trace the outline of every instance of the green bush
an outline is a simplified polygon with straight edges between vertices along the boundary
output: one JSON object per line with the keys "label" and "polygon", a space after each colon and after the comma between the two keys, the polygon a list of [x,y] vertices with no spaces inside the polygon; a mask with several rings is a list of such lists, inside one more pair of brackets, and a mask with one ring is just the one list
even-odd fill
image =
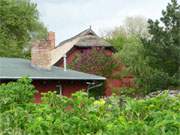
{"label": "green bush", "polygon": [[10,135],[15,134],[22,135],[26,134],[37,135],[126,135],[124,134],[133,135],[155,135],[159,134],[166,135],[180,135],[180,96],[174,97],[170,97],[165,93],[159,96],[151,98],[138,100],[130,98],[123,98],[123,99],[118,96],[112,96],[106,99],[102,99],[96,100],[93,98],[89,98],[88,94],[80,91],[72,95],[72,98],[69,98],[57,95],[55,92],[49,92],[43,95],[43,102],[40,104],[33,104],[29,95],[34,89],[28,81],[24,79],[20,81],[2,85],[3,89],[1,88],[0,92],[1,96],[1,102],[8,97],[2,96],[6,88],[16,91],[18,93],[17,89],[21,88],[21,92],[25,91],[29,88],[28,92],[24,96],[20,102],[14,98],[12,102],[4,102],[3,104],[11,107],[5,109],[1,107],[0,116],[0,133],[3,135]]}
{"label": "green bush", "polygon": [[140,95],[140,91],[141,92],[139,89],[128,87],[124,87],[120,88],[115,88],[113,89],[113,93],[118,96],[124,96],[131,97],[135,97],[136,95]]}
{"label": "green bush", "polygon": [[32,101],[34,96],[35,90],[34,86],[31,84],[31,80],[27,78],[22,78],[15,82],[10,82],[7,84],[1,84],[0,87],[0,112],[8,110],[11,106],[16,106],[16,104],[23,104],[28,103]]}
{"label": "green bush", "polygon": [[91,97],[95,97],[93,98],[97,99],[101,97],[104,96],[105,85],[103,82],[102,85],[94,88],[92,88],[88,91],[88,95]]}

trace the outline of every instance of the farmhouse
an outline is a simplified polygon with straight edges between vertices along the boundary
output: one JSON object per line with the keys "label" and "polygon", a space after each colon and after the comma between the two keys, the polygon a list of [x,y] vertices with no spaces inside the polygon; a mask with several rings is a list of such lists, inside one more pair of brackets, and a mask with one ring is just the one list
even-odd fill
{"label": "farmhouse", "polygon": [[[62,42],[57,46],[55,48],[52,53],[53,53],[53,64],[57,66],[63,66],[63,60],[62,58],[64,54],[66,54],[67,60],[67,64],[71,64],[74,59],[77,53],[78,54],[83,53],[87,53],[87,52],[92,50],[93,49],[103,49],[105,54],[108,56],[112,56],[112,55],[115,51],[115,50],[112,45],[103,39],[98,36],[91,28],[89,28],[87,29],[74,36],[73,37]],[[52,33],[48,33],[53,35],[52,36],[53,38],[54,34]],[[62,54],[60,50],[64,50]]]}
{"label": "farmhouse", "polygon": [[[31,51],[31,60],[22,59],[18,58],[0,58],[0,79],[1,83],[3,82],[7,82],[21,78],[23,76],[27,76],[33,80],[33,82],[32,82],[38,91],[38,92],[35,96],[36,102],[40,102],[41,98],[41,94],[50,90],[55,90],[60,94],[70,97],[72,93],[79,90],[83,90],[88,91],[92,86],[93,84],[93,87],[102,83],[106,78],[99,76],[80,72],[68,69],[67,70],[66,63],[67,63],[71,62],[69,61],[72,60],[72,56],[69,55],[72,50],[77,50],[78,49],[74,49],[75,45],[71,43],[75,43],[74,39],[68,40],[72,42],[67,44],[65,44],[65,40],[63,45],[62,46],[62,42],[60,46],[55,47],[55,33],[53,32],[49,32],[47,40],[45,40],[39,41],[33,44]],[[59,67],[57,67],[56,63],[60,63]],[[68,54],[67,61],[66,58],[66,54]],[[85,30],[82,34],[87,32]],[[62,63],[59,62],[62,61]]]}
{"label": "farmhouse", "polygon": [[35,87],[38,91],[35,96],[35,98],[36,102],[40,102],[41,96],[41,94],[50,90],[55,90],[60,94],[70,97],[73,92],[80,90],[87,90],[90,88],[90,84],[93,82],[97,84],[98,84],[105,80],[105,78],[103,77],[85,73],[80,72],[71,70],[66,70],[66,72],[63,68],[59,68],[52,65],[51,69],[44,69],[36,67],[34,67],[30,61],[25,59],[17,58],[0,58],[0,77],[1,83],[6,82],[12,81],[20,78],[23,76],[27,76],[33,80],[32,84],[33,83]]}
{"label": "farmhouse", "polygon": [[[71,64],[77,55],[78,54],[82,54],[82,53],[86,54],[87,53],[93,49],[99,50],[103,51],[106,55],[106,56],[111,57],[116,51],[115,49],[110,43],[99,37],[90,27],[90,28],[89,28],[70,38],[62,42],[55,47],[55,46],[50,47],[53,48],[51,52],[52,57],[52,61],[51,65],[53,65],[59,67],[63,67],[64,63],[62,62],[67,61],[67,64]],[[105,93],[103,93],[107,96],[109,96],[112,94],[112,90],[115,88],[126,87],[132,86],[133,84],[133,77],[131,76],[126,76],[126,77],[119,79],[117,79],[107,78],[105,84]],[[50,31],[49,36],[52,39],[50,40],[55,42],[55,33]],[[113,74],[119,73],[122,69],[122,64],[119,68],[113,71]],[[56,43],[52,43],[53,46]]]}
{"label": "farmhouse", "polygon": [[[49,32],[47,39],[36,42],[32,45],[31,52],[31,60],[22,59],[18,58],[0,58],[0,78],[1,82],[7,82],[13,80],[19,79],[23,76],[27,76],[33,80],[32,82],[38,91],[39,92],[35,95],[36,99],[36,102],[40,102],[42,92],[46,92],[50,90],[56,90],[60,94],[70,97],[73,92],[83,89],[87,91],[92,87],[98,86],[107,79],[100,76],[89,74],[67,69],[67,65],[71,63],[74,59],[76,54],[83,53],[90,51],[94,48],[103,50],[107,56],[111,57],[115,50],[112,45],[107,42],[101,38],[90,28],[88,28],[75,36],[60,43],[59,45],[55,46],[55,32]],[[128,77],[122,80],[117,79],[115,80],[109,79],[106,82],[105,95],[109,96],[112,92],[112,87],[121,87],[124,81],[125,83],[130,82]]]}

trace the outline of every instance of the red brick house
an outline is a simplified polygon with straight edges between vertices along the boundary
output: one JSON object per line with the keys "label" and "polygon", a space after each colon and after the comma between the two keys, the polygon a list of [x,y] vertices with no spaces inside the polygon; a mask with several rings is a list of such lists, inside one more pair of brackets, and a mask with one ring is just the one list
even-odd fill
{"label": "red brick house", "polygon": [[[67,50],[64,51],[64,54],[66,54],[67,64],[70,64],[74,59],[76,55],[76,54],[81,53],[85,53],[92,50],[94,48],[99,49],[103,49],[105,54],[108,56],[112,56],[112,55],[115,51],[115,50],[112,45],[103,39],[98,36],[91,28],[89,28],[74,36],[62,42],[57,46],[55,48],[54,52],[55,52],[62,49],[60,48],[66,48],[64,47],[68,46]],[[60,67],[64,66],[63,65],[63,58],[61,57],[58,58],[54,65]],[[53,33],[50,34],[54,35]]]}
{"label": "red brick house", "polygon": [[[36,102],[40,102],[41,94],[42,92],[46,92],[50,90],[57,90],[61,94],[70,97],[72,93],[78,90],[85,89],[87,92],[93,84],[99,86],[106,78],[99,76],[80,72],[71,70],[66,68],[68,63],[69,65],[74,59],[76,54],[81,53],[85,53],[92,50],[94,48],[99,49],[103,49],[105,54],[111,57],[115,50],[112,45],[107,42],[99,37],[91,28],[85,30],[77,35],[60,43],[59,45],[55,46],[55,32],[49,32],[47,40],[38,41],[32,45],[31,54],[31,61],[23,59],[9,58],[0,58],[0,82],[6,82],[17,79],[23,76],[29,76],[33,81],[34,85],[39,92],[35,95],[36,99]],[[120,87],[124,85],[130,85],[130,78],[118,79],[120,80],[109,79],[106,82],[106,86],[105,95],[108,96],[112,94],[112,88],[116,87]]]}
{"label": "red brick house", "polygon": [[[88,53],[86,52],[90,51],[95,48],[95,49],[99,49],[103,50],[106,55],[111,57],[113,53],[117,52],[116,51],[111,44],[106,41],[98,36],[91,28],[91,27],[70,38],[62,42],[58,45],[56,47],[54,46],[51,48],[55,48],[51,50],[53,57],[52,55],[53,62],[52,64],[58,67],[63,67],[64,63],[62,62],[67,61],[67,64],[71,64],[77,54],[84,53]],[[105,93],[106,96],[110,96],[112,93],[112,89],[115,88],[119,88],[123,86],[132,86],[132,79],[134,79],[130,76],[128,76],[122,79],[112,79],[108,78],[106,82],[106,86]],[[49,37],[55,41],[55,33],[51,32],[49,33]],[[122,68],[118,68],[115,72],[114,70],[114,73],[115,75],[118,70],[118,72],[122,70]]]}
{"label": "red brick house", "polygon": [[[72,44],[69,44],[62,47],[55,47],[55,36],[54,32],[49,32],[47,40],[38,41],[32,45],[31,54],[31,61],[29,60],[17,58],[0,58],[0,83],[5,82],[7,82],[21,78],[23,76],[27,76],[33,80],[33,82],[32,82],[38,91],[38,92],[35,96],[35,102],[40,102],[41,98],[41,93],[44,92],[55,90],[59,93],[65,96],[70,97],[72,93],[83,89],[88,92],[88,90],[92,87],[99,86],[106,78],[99,76],[85,73],[72,70],[66,68],[66,62],[68,62],[69,60],[69,56],[66,61],[66,57],[62,57],[67,53],[72,50],[73,46]],[[64,68],[55,66],[57,62],[61,60],[63,58],[63,62]]]}
{"label": "red brick house", "polygon": [[41,93],[44,93],[50,91],[56,90],[57,92],[58,93],[68,97],[70,97],[72,93],[82,89],[86,91],[91,87],[90,84],[98,85],[102,83],[105,79],[104,77],[94,75],[76,71],[70,70],[65,70],[62,68],[57,67],[53,66],[49,67],[49,69],[41,68],[36,65],[33,65],[31,61],[29,60],[18,58],[5,58],[1,57],[0,60],[0,83],[7,83],[7,82],[16,80],[24,76],[27,76],[32,79],[32,82],[35,87],[38,91],[35,96],[35,103],[39,103],[41,99]]}

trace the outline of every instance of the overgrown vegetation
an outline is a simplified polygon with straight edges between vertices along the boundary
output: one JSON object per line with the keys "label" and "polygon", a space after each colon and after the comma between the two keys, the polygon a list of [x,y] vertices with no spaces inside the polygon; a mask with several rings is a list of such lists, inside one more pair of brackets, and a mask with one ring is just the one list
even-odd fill
{"label": "overgrown vegetation", "polygon": [[87,93],[79,92],[73,94],[72,98],[63,97],[51,92],[44,94],[43,100],[42,104],[35,104],[32,102],[33,98],[33,94],[35,91],[33,87],[28,79],[22,79],[17,82],[13,82],[6,84],[0,85],[0,107],[0,133],[3,135],[10,135],[15,134],[22,135],[26,134],[37,135],[85,135],[85,134],[92,135],[126,135],[124,134],[133,135],[154,135],[158,134],[167,135],[180,135],[180,97],[169,97],[166,93],[160,96],[152,98],[146,99],[137,100],[129,98],[120,98],[117,96],[113,96],[107,99],[103,99],[97,100],[88,97]]}
{"label": "overgrown vegetation", "polygon": [[159,20],[154,21],[150,19],[148,20],[149,26],[149,32],[152,36],[153,37],[149,40],[145,40],[143,43],[145,49],[145,53],[148,57],[148,64],[154,69],[156,69],[163,73],[168,75],[170,79],[174,80],[174,82],[170,81],[168,85],[177,85],[178,80],[180,84],[180,52],[180,4],[178,4],[177,0],[171,0],[171,3],[167,4],[166,10],[161,11],[163,16],[160,18],[160,22]]}
{"label": "overgrown vegetation", "polygon": [[98,50],[95,48],[90,51],[87,51],[83,53],[77,55],[75,60],[69,65],[71,69],[72,69],[88,73],[96,74],[97,75],[101,75],[107,77],[111,77],[113,70],[118,66],[118,62],[117,61],[114,57],[110,57],[106,55],[104,49],[100,49]]}
{"label": "overgrown vegetation", "polygon": [[[146,94],[152,91],[160,90],[169,88],[174,89],[180,85],[180,25],[180,6],[176,0],[171,0],[171,3],[168,4],[165,10],[162,11],[162,17],[158,20],[154,21],[149,19],[148,23],[140,18],[135,19],[133,18],[126,20],[126,24],[121,26],[117,28],[108,36],[107,40],[113,44],[118,51],[116,55],[122,62],[126,66],[126,70],[121,74],[125,75],[130,74],[134,75],[135,81],[135,88],[142,89],[141,92]],[[138,20],[144,23],[143,25],[137,21],[134,22],[134,20]],[[142,28],[142,31],[138,31]]]}
{"label": "overgrown vegetation", "polygon": [[105,95],[104,91],[105,89],[105,84],[106,83],[102,82],[98,84],[97,83],[97,87],[93,87],[93,86],[92,84],[92,88],[88,90],[88,93],[89,97],[94,97],[95,99],[99,99],[99,97],[101,97]]}
{"label": "overgrown vegetation", "polygon": [[45,38],[47,34],[47,30],[44,26],[42,22],[40,22],[39,18],[39,14],[37,9],[37,5],[30,0],[0,0],[0,56],[7,57],[18,57],[29,58],[30,56],[30,51],[31,44],[30,42],[35,40],[38,39]]}

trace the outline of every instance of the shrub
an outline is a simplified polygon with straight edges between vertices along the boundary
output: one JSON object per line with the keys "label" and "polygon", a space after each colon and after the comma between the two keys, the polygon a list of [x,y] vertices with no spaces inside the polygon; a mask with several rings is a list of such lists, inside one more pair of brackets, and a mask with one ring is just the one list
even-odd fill
{"label": "shrub", "polygon": [[113,93],[119,96],[123,96],[121,95],[125,96],[130,97],[135,97],[136,95],[140,95],[140,90],[139,90],[135,88],[127,87],[123,87],[121,88],[115,89],[114,88]]}
{"label": "shrub", "polygon": [[[141,135],[154,135],[158,134],[169,135],[180,135],[180,96],[175,97],[171,97],[166,93],[156,97],[138,100],[124,97],[123,99],[118,96],[112,96],[106,99],[102,99],[96,100],[93,98],[89,98],[88,94],[83,92],[78,92],[72,95],[72,98],[69,98],[57,95],[55,92],[49,92],[44,95],[42,104],[34,104],[31,102],[29,94],[25,94],[23,98],[27,97],[26,102],[14,100],[14,102],[8,102],[7,106],[12,106],[5,109],[1,107],[0,116],[0,133],[4,135],[10,135],[15,134],[22,135],[26,134],[37,135],[60,135],[58,134],[67,135],[77,135],[75,134],[84,135],[105,135],[123,135],[127,134],[134,135],[140,134]],[[29,83],[23,79],[23,80],[16,82],[10,83],[2,86],[5,91],[5,87],[11,90],[10,84],[14,87],[17,85],[22,87],[20,88],[26,91],[26,88],[32,88],[30,82]],[[2,97],[2,90],[0,90],[1,96],[2,101],[8,97]],[[11,88],[18,93],[17,89]],[[31,92],[29,89],[28,91],[30,94]]]}
{"label": "shrub", "polygon": [[6,84],[1,84],[0,87],[0,106],[1,110],[0,111],[4,111],[9,109],[12,105],[16,106],[16,104],[23,104],[28,103],[32,101],[34,96],[35,90],[34,86],[31,84],[31,80],[27,78],[22,78],[15,82],[10,82]]}

